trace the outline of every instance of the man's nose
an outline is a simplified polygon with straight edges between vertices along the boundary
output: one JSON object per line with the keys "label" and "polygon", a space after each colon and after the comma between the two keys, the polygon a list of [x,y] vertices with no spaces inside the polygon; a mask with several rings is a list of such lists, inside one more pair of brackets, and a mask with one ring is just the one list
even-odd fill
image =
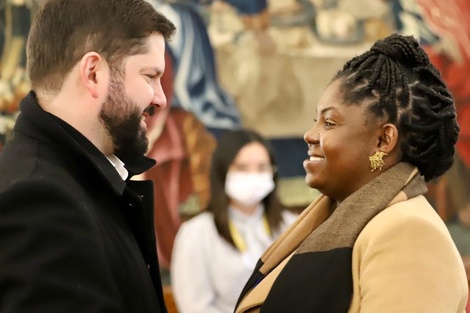
{"label": "man's nose", "polygon": [[155,88],[154,92],[154,96],[152,100],[152,105],[156,107],[157,109],[162,110],[167,106],[167,101],[166,96],[164,92],[160,82],[159,82]]}

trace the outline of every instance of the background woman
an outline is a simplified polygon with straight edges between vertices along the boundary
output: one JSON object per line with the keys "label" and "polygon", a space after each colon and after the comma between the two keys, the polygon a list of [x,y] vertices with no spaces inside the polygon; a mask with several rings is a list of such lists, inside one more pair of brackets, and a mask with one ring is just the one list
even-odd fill
{"label": "background woman", "polygon": [[295,215],[283,209],[276,195],[276,164],[269,143],[255,132],[247,130],[226,131],[219,140],[213,156],[211,172],[211,198],[206,212],[198,215],[182,225],[175,239],[171,269],[173,295],[180,313],[232,313],[238,296],[254,268],[257,261],[263,252],[283,230],[296,219]]}
{"label": "background woman", "polygon": [[463,313],[467,301],[468,285],[462,261],[444,223],[423,196],[426,191],[425,182],[442,175],[452,164],[459,130],[453,100],[438,72],[413,37],[393,35],[373,45],[370,50],[346,63],[324,92],[317,106],[317,116],[313,127],[303,136],[308,146],[308,158],[304,162],[307,184],[323,194],[307,208],[297,220],[263,255],[241,295],[236,312],[338,312]]}

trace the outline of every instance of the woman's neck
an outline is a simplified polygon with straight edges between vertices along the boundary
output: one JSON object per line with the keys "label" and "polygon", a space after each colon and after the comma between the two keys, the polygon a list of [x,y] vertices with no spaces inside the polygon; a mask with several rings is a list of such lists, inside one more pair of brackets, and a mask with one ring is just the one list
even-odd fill
{"label": "woman's neck", "polygon": [[253,215],[256,211],[260,204],[260,203],[255,204],[250,206],[244,205],[240,203],[235,201],[231,201],[229,205],[234,209],[235,209],[241,212],[246,215]]}

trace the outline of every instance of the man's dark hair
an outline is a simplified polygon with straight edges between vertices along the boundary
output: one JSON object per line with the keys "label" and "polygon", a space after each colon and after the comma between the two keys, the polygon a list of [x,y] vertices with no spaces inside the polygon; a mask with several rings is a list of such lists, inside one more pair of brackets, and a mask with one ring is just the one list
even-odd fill
{"label": "man's dark hair", "polygon": [[145,44],[148,37],[153,33],[160,33],[165,39],[169,39],[175,31],[175,25],[159,13],[146,0],[46,0],[36,15],[28,37],[27,50],[28,73],[32,82],[33,89],[42,88],[53,93],[60,89],[66,76],[86,52],[96,51],[109,63],[111,68],[119,67],[125,57],[145,52]]}

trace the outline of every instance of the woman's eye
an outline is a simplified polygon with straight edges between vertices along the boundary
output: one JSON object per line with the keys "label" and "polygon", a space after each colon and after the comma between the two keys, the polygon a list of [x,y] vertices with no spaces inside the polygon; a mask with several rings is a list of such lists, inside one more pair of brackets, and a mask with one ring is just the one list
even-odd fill
{"label": "woman's eye", "polygon": [[334,126],[335,124],[329,121],[325,121],[325,126],[330,127],[330,126]]}

